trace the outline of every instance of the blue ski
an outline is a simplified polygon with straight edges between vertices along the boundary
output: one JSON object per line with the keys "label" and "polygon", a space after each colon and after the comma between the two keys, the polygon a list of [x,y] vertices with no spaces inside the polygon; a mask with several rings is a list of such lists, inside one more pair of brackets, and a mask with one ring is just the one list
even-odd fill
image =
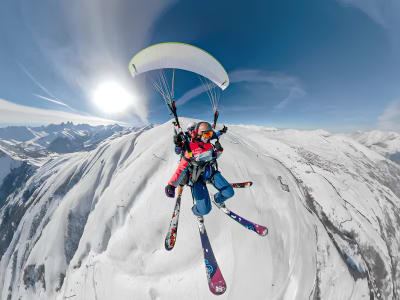
{"label": "blue ski", "polygon": [[207,276],[209,288],[212,293],[216,295],[222,295],[226,290],[226,283],[223,277],[215,257],[205,228],[204,221],[204,217],[197,217],[201,241],[203,250]]}
{"label": "blue ski", "polygon": [[264,226],[256,224],[256,223],[249,221],[246,219],[238,215],[227,208],[224,203],[220,204],[212,200],[215,205],[222,211],[231,218],[246,228],[255,232],[259,235],[262,236],[266,236],[268,233],[268,228]]}

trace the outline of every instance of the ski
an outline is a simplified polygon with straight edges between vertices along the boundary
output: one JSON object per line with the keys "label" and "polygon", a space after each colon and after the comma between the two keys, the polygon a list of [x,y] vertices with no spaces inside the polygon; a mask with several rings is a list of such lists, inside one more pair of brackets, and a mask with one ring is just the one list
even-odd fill
{"label": "ski", "polygon": [[174,210],[172,216],[167,234],[165,240],[165,249],[169,251],[172,250],[176,242],[177,233],[178,227],[179,216],[181,201],[181,195],[180,193],[177,197]]}
{"label": "ski", "polygon": [[238,215],[227,208],[223,202],[222,204],[216,203],[213,199],[213,203],[222,211],[231,218],[246,228],[255,232],[259,235],[262,236],[266,236],[268,233],[268,228],[264,226],[256,224],[256,223],[249,221],[246,219]]}
{"label": "ski", "polygon": [[253,182],[251,181],[247,181],[249,182],[232,183],[229,184],[234,188],[244,188],[252,186]]}
{"label": "ski", "polygon": [[216,295],[222,295],[226,290],[226,283],[220,270],[212,249],[205,227],[204,222],[204,217],[197,217],[198,224],[200,235],[204,256],[205,265],[209,288],[212,293]]}

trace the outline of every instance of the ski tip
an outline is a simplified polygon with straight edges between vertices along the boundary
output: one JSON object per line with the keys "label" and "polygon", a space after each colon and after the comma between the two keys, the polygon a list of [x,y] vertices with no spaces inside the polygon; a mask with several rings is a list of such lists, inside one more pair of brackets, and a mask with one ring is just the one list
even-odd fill
{"label": "ski tip", "polygon": [[165,242],[165,248],[167,251],[171,251],[174,247],[175,243],[176,242],[168,239],[166,239]]}
{"label": "ski tip", "polygon": [[227,288],[226,283],[219,268],[219,266],[211,279],[209,283],[209,287],[211,292],[215,295],[220,295],[224,294]]}
{"label": "ski tip", "polygon": [[268,228],[264,226],[260,225],[257,225],[256,223],[255,227],[257,234],[261,236],[266,236],[268,233]]}
{"label": "ski tip", "polygon": [[234,188],[244,188],[252,186],[253,182],[249,181],[248,182],[232,183],[229,184]]}
{"label": "ski tip", "polygon": [[174,248],[172,247],[174,246],[170,247],[166,244],[165,245],[165,249],[168,251],[170,251]]}

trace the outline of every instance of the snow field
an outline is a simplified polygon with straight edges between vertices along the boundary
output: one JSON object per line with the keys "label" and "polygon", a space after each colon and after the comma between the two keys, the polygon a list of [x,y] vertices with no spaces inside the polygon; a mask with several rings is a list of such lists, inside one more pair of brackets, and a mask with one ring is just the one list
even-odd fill
{"label": "snow field", "polygon": [[[225,203],[231,210],[248,219],[269,228],[267,237],[260,237],[236,223],[215,207],[205,218],[205,224],[214,252],[227,285],[227,291],[218,299],[365,299],[369,297],[370,288],[394,300],[391,261],[398,261],[399,232],[385,230],[396,224],[392,204],[399,205],[400,201],[393,189],[384,186],[380,180],[388,180],[387,174],[396,168],[386,162],[382,163],[383,157],[346,137],[333,135],[323,131],[272,130],[254,126],[229,126],[228,133],[220,139],[225,150],[219,161],[220,172],[230,182],[253,180],[253,187],[235,190],[235,195]],[[188,187],[183,193],[177,241],[174,249],[169,252],[164,249],[164,241],[175,202],[164,195],[164,187],[177,166],[179,158],[173,151],[171,121],[154,128],[106,140],[93,151],[64,155],[42,166],[28,182],[27,187],[37,187],[26,202],[22,201],[22,191],[9,202],[28,207],[11,245],[0,261],[0,282],[1,297],[7,299],[55,299],[215,299],[208,289],[201,245],[196,221],[191,211],[192,201]],[[382,259],[381,270],[373,261],[378,258]],[[217,191],[210,185],[210,194]],[[370,174],[379,174],[379,180]],[[186,124],[192,120],[182,119]]]}

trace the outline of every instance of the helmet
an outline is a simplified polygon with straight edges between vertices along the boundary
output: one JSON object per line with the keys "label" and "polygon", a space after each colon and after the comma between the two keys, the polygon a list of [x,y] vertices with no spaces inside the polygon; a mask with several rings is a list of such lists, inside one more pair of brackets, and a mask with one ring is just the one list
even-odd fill
{"label": "helmet", "polygon": [[196,126],[196,130],[195,128],[196,134],[197,136],[202,137],[202,136],[208,139],[209,139],[212,137],[213,133],[213,129],[210,123],[206,122],[199,122]]}
{"label": "helmet", "polygon": [[196,122],[192,122],[188,124],[187,127],[187,131],[191,132],[192,131],[194,130],[196,126]]}

